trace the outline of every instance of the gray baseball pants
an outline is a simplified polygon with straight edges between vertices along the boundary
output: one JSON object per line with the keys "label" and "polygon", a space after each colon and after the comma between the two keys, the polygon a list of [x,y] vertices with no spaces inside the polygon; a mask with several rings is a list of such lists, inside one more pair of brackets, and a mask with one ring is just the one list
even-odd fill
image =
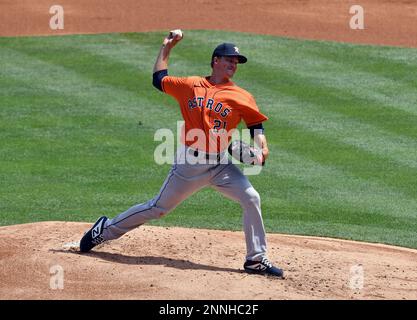
{"label": "gray baseball pants", "polygon": [[[204,164],[191,164],[183,160],[191,149],[184,147],[180,147],[173,165],[157,196],[147,202],[136,205],[112,219],[107,220],[104,227],[103,236],[105,240],[117,239],[127,232],[143,224],[152,219],[157,219],[172,211],[175,207],[194,193],[207,186],[211,186],[227,197],[241,204],[243,211],[243,223],[246,242],[247,254],[246,259],[258,261],[266,256],[266,237],[261,212],[260,197],[247,178],[234,164],[228,161],[222,164]],[[227,157],[227,153],[222,155]]]}

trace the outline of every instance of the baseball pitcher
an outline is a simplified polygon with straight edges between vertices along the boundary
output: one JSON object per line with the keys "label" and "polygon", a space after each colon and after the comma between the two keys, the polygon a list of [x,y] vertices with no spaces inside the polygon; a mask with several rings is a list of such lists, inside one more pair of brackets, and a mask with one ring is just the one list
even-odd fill
{"label": "baseball pitcher", "polygon": [[175,98],[178,103],[184,122],[181,138],[182,143],[178,148],[174,162],[169,173],[158,194],[148,201],[134,206],[111,219],[101,216],[80,240],[80,252],[87,252],[97,245],[107,240],[117,239],[127,232],[153,219],[161,218],[194,193],[207,186],[212,187],[227,197],[240,203],[243,210],[243,221],[247,252],[243,265],[246,272],[283,278],[283,270],[272,265],[267,258],[267,244],[261,211],[260,196],[240,169],[232,163],[228,157],[228,148],[232,132],[242,120],[250,130],[253,139],[261,152],[258,152],[251,163],[255,165],[264,165],[269,152],[262,122],[268,119],[259,109],[252,95],[231,81],[239,64],[247,63],[247,58],[241,54],[238,47],[231,43],[222,43],[215,48],[211,60],[211,75],[206,77],[195,76],[187,77],[177,77],[168,75],[168,62],[171,50],[184,38],[181,30],[172,30],[164,40],[157,57],[153,72],[153,84],[158,90]]}

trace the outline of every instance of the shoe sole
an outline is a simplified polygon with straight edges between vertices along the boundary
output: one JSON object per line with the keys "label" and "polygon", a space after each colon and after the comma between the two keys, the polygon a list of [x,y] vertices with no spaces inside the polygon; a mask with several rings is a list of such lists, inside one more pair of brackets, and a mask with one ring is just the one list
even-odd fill
{"label": "shoe sole", "polygon": [[285,279],[284,274],[280,275],[272,274],[265,271],[259,271],[247,269],[244,269],[245,272],[249,274],[259,275],[272,277],[277,278]]}

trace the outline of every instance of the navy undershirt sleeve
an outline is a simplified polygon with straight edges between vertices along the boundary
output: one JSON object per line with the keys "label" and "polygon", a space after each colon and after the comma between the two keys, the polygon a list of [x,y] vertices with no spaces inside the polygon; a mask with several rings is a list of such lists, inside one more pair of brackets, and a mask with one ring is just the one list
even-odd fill
{"label": "navy undershirt sleeve", "polygon": [[154,73],[153,74],[153,83],[152,81],[153,86],[161,91],[163,91],[162,86],[162,79],[166,76],[168,75],[168,70],[166,69],[158,71]]}
{"label": "navy undershirt sleeve", "polygon": [[262,123],[259,123],[261,124],[257,124],[249,127],[248,128],[250,131],[251,138],[254,138],[255,130],[258,130],[259,133],[264,134],[264,128]]}

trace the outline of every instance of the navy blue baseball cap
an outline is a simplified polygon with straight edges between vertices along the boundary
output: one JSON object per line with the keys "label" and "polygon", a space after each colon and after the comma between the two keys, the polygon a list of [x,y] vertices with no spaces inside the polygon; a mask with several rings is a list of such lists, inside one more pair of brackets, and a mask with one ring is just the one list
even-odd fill
{"label": "navy blue baseball cap", "polygon": [[231,43],[222,43],[216,47],[212,55],[212,64],[214,57],[230,56],[234,56],[238,58],[238,63],[242,63],[242,64],[247,62],[247,58],[245,56],[241,55],[239,49],[235,44]]}

